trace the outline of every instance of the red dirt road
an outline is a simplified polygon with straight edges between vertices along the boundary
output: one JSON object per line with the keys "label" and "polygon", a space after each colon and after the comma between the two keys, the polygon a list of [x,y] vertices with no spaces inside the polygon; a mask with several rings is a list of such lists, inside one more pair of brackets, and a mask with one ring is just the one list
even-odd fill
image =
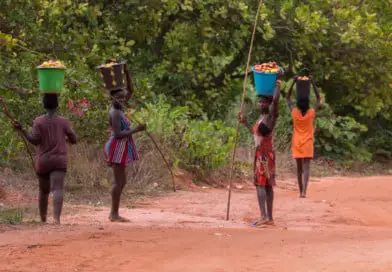
{"label": "red dirt road", "polygon": [[79,207],[78,214],[66,214],[62,226],[42,225],[7,228],[0,228],[0,271],[138,271],[262,271],[266,269],[270,271],[392,271],[392,177],[373,177],[369,178],[326,178],[310,184],[309,199],[299,199],[295,191],[277,188],[275,195],[275,218],[277,226],[264,229],[255,229],[248,227],[247,223],[257,218],[258,212],[254,191],[250,188],[233,191],[231,221],[224,221],[227,194],[223,190],[203,189],[192,192],[180,192],[163,197],[149,199],[139,203],[135,209],[123,209],[121,213],[131,219],[132,223],[112,224],[107,222],[108,209],[104,208]]}

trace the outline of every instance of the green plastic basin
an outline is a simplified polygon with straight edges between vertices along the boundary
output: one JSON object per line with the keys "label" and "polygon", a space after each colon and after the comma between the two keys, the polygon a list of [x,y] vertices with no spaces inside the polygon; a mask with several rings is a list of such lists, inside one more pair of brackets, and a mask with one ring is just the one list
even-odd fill
{"label": "green plastic basin", "polygon": [[42,68],[38,67],[38,72],[39,88],[41,92],[46,93],[61,93],[63,86],[65,75],[65,68]]}

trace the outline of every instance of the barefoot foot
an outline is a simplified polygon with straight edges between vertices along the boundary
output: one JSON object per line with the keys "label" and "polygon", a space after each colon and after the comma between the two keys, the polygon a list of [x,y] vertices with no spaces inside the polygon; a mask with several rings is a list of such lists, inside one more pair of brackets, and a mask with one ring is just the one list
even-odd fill
{"label": "barefoot foot", "polygon": [[118,216],[115,216],[111,215],[110,217],[109,215],[109,220],[112,222],[121,222],[125,223],[126,222],[130,222],[130,220],[117,215]]}
{"label": "barefoot foot", "polygon": [[275,225],[274,220],[269,220],[265,222],[265,225],[272,226],[274,226]]}
{"label": "barefoot foot", "polygon": [[252,223],[251,224],[252,227],[261,227],[265,225],[267,221],[268,220],[262,219],[257,221],[256,221]]}

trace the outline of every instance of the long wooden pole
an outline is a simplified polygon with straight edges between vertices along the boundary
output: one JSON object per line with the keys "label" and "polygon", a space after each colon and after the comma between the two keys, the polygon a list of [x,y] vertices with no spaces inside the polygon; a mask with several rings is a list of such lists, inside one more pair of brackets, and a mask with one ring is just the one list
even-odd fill
{"label": "long wooden pole", "polygon": [[[246,67],[245,75],[243,85],[243,91],[240,109],[240,113],[243,113],[246,94],[247,83],[249,67],[252,53],[255,35],[256,32],[258,19],[261,8],[263,1],[264,0],[260,0],[256,14],[251,40]],[[231,163],[229,178],[228,198],[227,205],[226,220],[229,220],[230,210],[231,195],[232,189],[232,177],[234,168],[234,164],[239,133],[240,126],[240,122],[238,120],[237,125],[235,139],[233,153]]]}

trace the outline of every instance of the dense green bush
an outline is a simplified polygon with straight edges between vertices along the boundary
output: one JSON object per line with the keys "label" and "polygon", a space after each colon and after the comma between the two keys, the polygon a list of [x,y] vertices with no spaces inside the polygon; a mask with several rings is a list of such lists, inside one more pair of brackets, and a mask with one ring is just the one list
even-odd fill
{"label": "dense green bush", "polygon": [[202,171],[215,169],[228,163],[228,157],[229,153],[233,147],[234,129],[227,127],[222,121],[200,120],[194,120],[190,119],[190,112],[188,107],[177,107],[173,108],[169,106],[161,96],[159,100],[156,104],[148,103],[145,107],[135,114],[135,117],[147,123],[148,129],[156,134],[169,151],[176,164],[187,169]]}

